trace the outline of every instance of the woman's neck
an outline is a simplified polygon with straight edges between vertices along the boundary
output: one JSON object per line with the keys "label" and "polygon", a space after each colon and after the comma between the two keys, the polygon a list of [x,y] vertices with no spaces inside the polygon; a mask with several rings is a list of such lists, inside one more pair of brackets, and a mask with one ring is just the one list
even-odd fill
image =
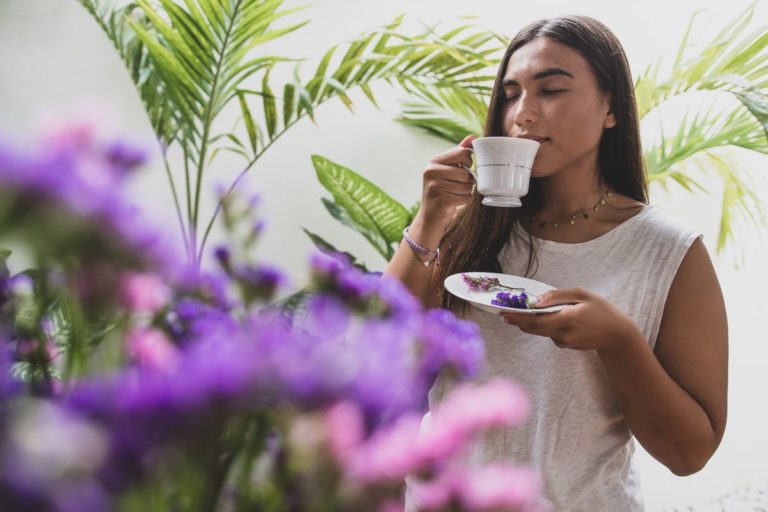
{"label": "woman's neck", "polygon": [[597,177],[597,173],[590,173],[589,175],[579,176],[554,176],[541,179],[538,185],[539,189],[540,204],[536,211],[532,212],[537,220],[546,221],[554,221],[591,208],[597,202],[606,191],[601,186]]}

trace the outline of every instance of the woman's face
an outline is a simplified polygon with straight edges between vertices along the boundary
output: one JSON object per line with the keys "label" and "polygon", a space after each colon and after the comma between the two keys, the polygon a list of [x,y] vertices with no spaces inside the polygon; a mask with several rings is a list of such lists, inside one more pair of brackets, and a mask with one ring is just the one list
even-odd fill
{"label": "woman's face", "polygon": [[540,37],[521,47],[510,56],[503,83],[505,99],[503,126],[507,136],[531,138],[542,143],[533,164],[532,175],[536,177],[548,177],[567,169],[578,168],[590,172],[597,170],[597,157],[600,140],[604,129],[613,127],[616,121],[610,110],[610,97],[600,90],[591,67],[581,54],[567,46],[545,37]]}

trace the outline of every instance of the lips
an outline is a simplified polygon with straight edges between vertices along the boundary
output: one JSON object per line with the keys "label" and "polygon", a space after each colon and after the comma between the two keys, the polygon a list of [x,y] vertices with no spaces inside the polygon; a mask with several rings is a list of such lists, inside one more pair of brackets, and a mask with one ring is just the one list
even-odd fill
{"label": "lips", "polygon": [[522,138],[526,139],[533,140],[540,143],[541,144],[549,140],[549,138],[541,136],[539,136],[531,134],[522,134],[515,136],[518,138]]}

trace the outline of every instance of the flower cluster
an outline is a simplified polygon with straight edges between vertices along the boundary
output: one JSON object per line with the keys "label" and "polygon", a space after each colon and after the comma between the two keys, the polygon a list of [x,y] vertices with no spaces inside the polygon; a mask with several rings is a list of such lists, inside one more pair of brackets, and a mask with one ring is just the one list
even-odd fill
{"label": "flower cluster", "polygon": [[[44,149],[31,154],[22,154],[0,145],[0,201],[4,206],[1,228],[5,234],[20,237],[42,254],[65,261],[70,254],[88,258],[84,266],[96,266],[101,262],[124,262],[137,267],[172,268],[178,263],[175,248],[164,243],[158,232],[142,221],[139,210],[125,201],[120,195],[125,181],[144,161],[144,153],[120,142],[98,140],[95,127],[72,123],[43,141]],[[35,230],[21,228],[35,225]]]}
{"label": "flower cluster", "polygon": [[483,291],[489,291],[493,289],[502,289],[512,291],[524,291],[524,288],[512,287],[501,284],[498,278],[494,278],[487,276],[472,276],[468,274],[462,274],[462,279],[465,284],[467,284],[469,290],[474,292]]}
{"label": "flower cluster", "polygon": [[504,307],[518,309],[530,309],[530,299],[526,292],[522,292],[518,295],[507,292],[499,292],[494,299],[491,300],[491,304]]}
{"label": "flower cluster", "polygon": [[[421,428],[429,388],[440,372],[449,371],[461,380],[478,374],[483,365],[483,343],[477,326],[441,309],[426,311],[401,283],[389,277],[361,272],[340,256],[317,253],[310,260],[312,279],[292,309],[270,302],[287,281],[278,269],[238,259],[224,246],[214,252],[220,268],[204,272],[157,255],[149,236],[139,236],[135,222],[115,192],[141,159],[141,153],[119,144],[97,145],[87,129],[73,130],[52,139],[48,155],[25,157],[0,149],[0,198],[8,201],[0,216],[0,226],[9,228],[23,218],[26,228],[21,239],[40,268],[14,275],[5,266],[7,252],[0,251],[0,510],[81,511],[144,510],[148,502],[162,510],[314,509],[400,511],[404,477],[415,474],[426,510],[526,510],[538,492],[535,480],[522,469],[504,466],[468,472],[457,462],[476,437],[493,428],[511,428],[525,417],[527,406],[520,389],[503,381],[459,388],[434,411],[430,429]],[[503,489],[496,484],[509,477],[515,482]]]}

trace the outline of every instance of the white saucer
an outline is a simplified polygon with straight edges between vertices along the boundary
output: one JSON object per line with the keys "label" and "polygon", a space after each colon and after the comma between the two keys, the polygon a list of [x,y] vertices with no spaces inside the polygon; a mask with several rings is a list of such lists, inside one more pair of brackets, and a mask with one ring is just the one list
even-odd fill
{"label": "white saucer", "polygon": [[506,312],[511,312],[525,314],[538,314],[556,312],[564,309],[567,305],[559,305],[538,309],[519,309],[493,305],[491,302],[500,291],[509,291],[501,288],[484,291],[471,291],[463,279],[464,274],[470,277],[485,277],[498,279],[500,284],[510,287],[523,288],[528,296],[532,298],[535,303],[535,298],[547,291],[556,289],[550,285],[534,280],[513,275],[484,272],[467,272],[452,275],[445,279],[444,286],[448,292],[482,310],[493,313]]}

